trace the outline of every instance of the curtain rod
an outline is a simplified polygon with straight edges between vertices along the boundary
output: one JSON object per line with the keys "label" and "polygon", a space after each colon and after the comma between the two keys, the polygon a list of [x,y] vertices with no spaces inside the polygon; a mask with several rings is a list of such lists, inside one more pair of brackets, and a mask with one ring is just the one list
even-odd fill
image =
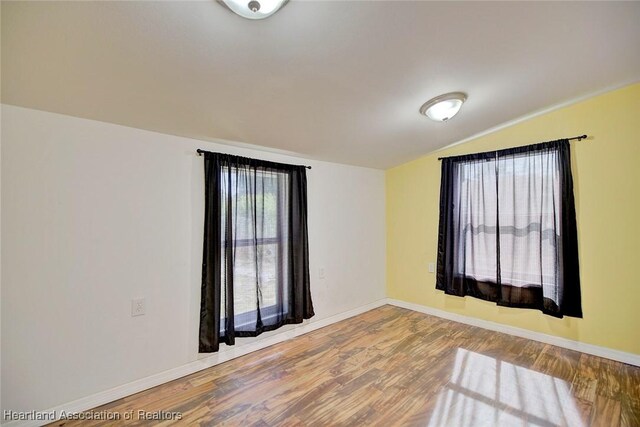
{"label": "curtain rod", "polygon": [[[584,139],[587,139],[588,136],[585,134],[582,135],[569,138],[563,138],[566,139],[569,141],[574,140],[580,141]],[[438,157],[438,160],[441,160],[446,158],[448,157]],[[458,157],[456,156],[450,156],[453,157]]]}
{"label": "curtain rod", "polygon": [[[197,149],[196,151],[198,156],[202,156],[202,154],[208,152],[208,151],[200,149]],[[305,165],[301,165],[308,169],[312,169],[312,167],[310,166]]]}

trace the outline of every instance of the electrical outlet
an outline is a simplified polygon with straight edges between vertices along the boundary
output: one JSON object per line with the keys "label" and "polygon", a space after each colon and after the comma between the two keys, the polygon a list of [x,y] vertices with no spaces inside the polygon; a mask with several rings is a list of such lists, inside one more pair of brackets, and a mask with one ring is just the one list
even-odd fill
{"label": "electrical outlet", "polygon": [[435,271],[435,264],[432,262],[428,264],[428,269],[429,273],[434,273]]}
{"label": "electrical outlet", "polygon": [[138,299],[132,299],[131,302],[131,316],[133,317],[137,316],[144,315],[146,310],[146,305],[145,300],[144,298],[140,298]]}
{"label": "electrical outlet", "polygon": [[319,279],[325,279],[325,268],[323,267],[318,269],[318,275]]}

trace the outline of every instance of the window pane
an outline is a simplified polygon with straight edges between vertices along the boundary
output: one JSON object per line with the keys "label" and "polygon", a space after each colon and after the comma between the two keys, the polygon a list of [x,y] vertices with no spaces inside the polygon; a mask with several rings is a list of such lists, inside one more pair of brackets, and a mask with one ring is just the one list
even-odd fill
{"label": "window pane", "polygon": [[270,244],[261,244],[256,247],[250,245],[237,247],[235,251],[234,280],[234,310],[236,315],[255,310],[259,302],[260,308],[276,304],[276,294],[278,270],[278,243]]}
{"label": "window pane", "polygon": [[[288,196],[288,175],[283,173],[250,169],[229,170],[225,167],[222,174],[222,215],[223,229],[221,242],[222,246],[232,238],[233,264],[233,302],[236,330],[254,330],[257,320],[257,312],[259,308],[263,322],[269,313],[268,307],[282,306],[281,312],[287,312],[286,302],[283,295],[287,290],[283,289],[285,265],[284,246],[287,240],[288,212],[284,207]],[[222,279],[232,280],[225,270],[227,266],[223,265]],[[223,306],[221,312],[221,319],[227,318],[224,306],[226,299],[223,295]],[[221,324],[221,330],[224,330],[224,320]]]}
{"label": "window pane", "polygon": [[500,261],[502,282],[515,286],[542,285],[555,288],[557,280],[556,267],[559,215],[559,179],[556,166],[556,153],[532,153],[500,159],[498,163],[498,177],[500,208]]}
{"label": "window pane", "polygon": [[462,238],[457,244],[459,274],[466,277],[472,277],[479,281],[497,282],[497,198],[495,162],[479,161],[461,165],[458,171],[458,180],[460,184],[457,189],[458,193],[456,198],[459,202],[459,229],[458,233]]}

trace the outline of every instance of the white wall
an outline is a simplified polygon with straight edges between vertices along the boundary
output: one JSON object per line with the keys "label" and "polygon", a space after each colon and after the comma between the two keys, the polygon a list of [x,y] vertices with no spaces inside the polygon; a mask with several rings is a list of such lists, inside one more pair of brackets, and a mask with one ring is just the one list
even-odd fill
{"label": "white wall", "polygon": [[[313,322],[384,298],[385,258],[384,175],[382,171],[309,160],[156,133],[94,121],[3,105],[1,169],[2,240],[1,361],[2,410],[42,410],[197,360],[203,204],[203,160],[194,153],[199,148],[290,163],[313,165],[308,173],[309,221],[312,291],[316,312]],[[148,302],[146,316],[130,317],[130,299],[144,296]],[[317,268],[326,268],[326,279],[318,279]],[[246,343],[257,339],[240,339]]]}

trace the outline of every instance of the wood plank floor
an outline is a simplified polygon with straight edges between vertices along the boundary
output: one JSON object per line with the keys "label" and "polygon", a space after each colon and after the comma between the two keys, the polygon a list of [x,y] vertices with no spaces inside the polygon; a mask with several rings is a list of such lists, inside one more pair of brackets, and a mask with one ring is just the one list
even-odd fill
{"label": "wood plank floor", "polygon": [[[124,415],[128,411],[174,411],[182,413],[182,419],[159,423],[163,425],[193,424],[235,426],[509,426],[640,426],[640,368],[524,339],[498,333],[391,306],[385,306],[330,326],[100,407],[94,411],[113,411]],[[59,421],[54,425],[111,425],[115,422]],[[147,422],[121,420],[120,424],[143,424]]]}

